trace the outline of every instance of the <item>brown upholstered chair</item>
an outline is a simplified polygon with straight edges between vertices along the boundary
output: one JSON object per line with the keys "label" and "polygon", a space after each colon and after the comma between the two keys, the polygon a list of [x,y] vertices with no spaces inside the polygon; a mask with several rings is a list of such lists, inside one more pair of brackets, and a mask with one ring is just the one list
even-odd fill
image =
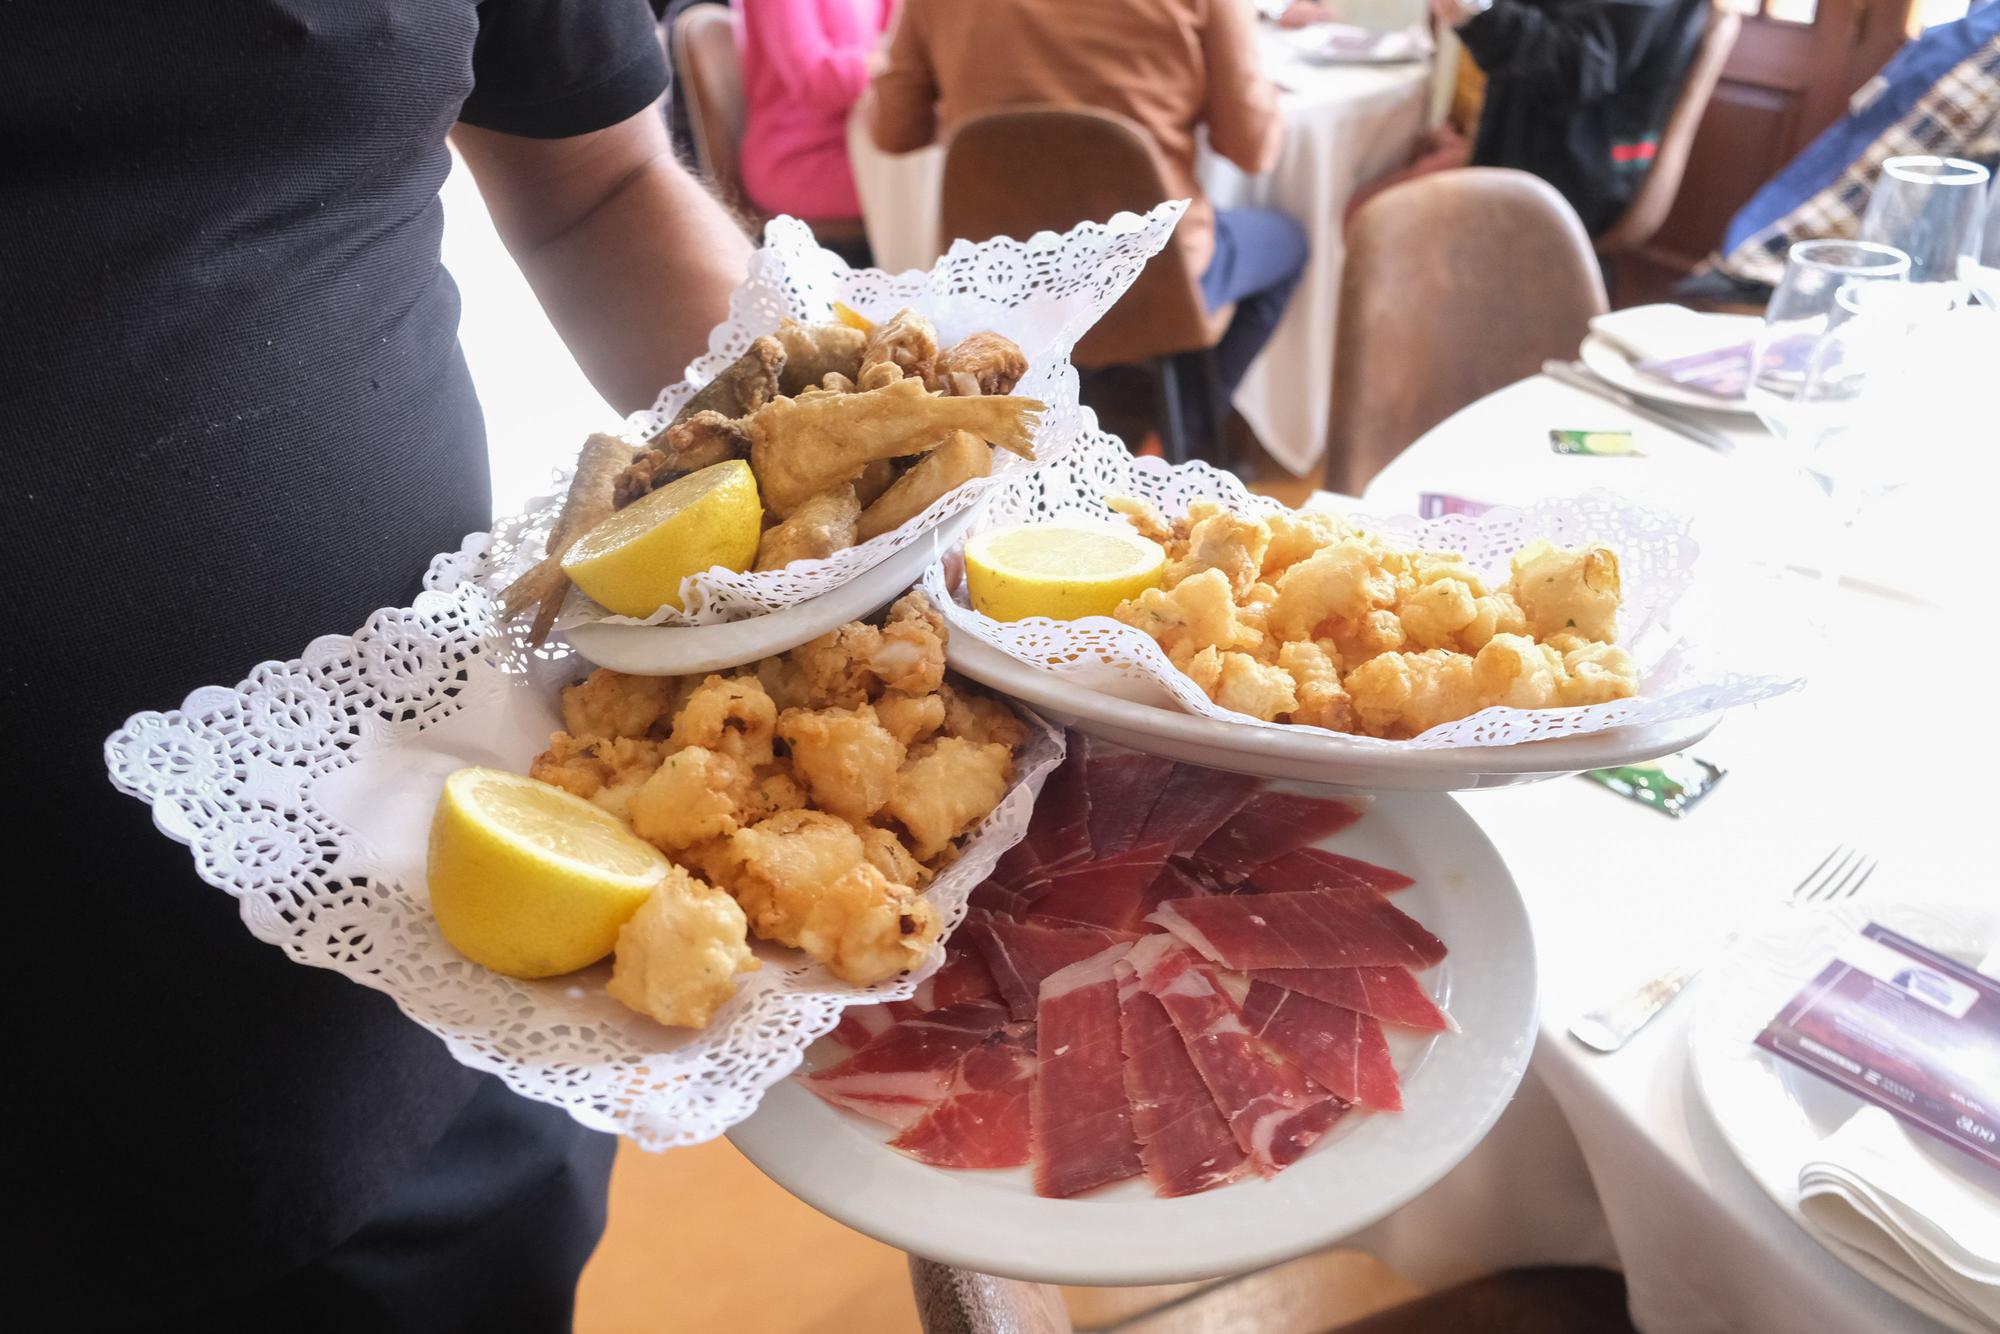
{"label": "brown upholstered chair", "polygon": [[[747,118],[742,66],[730,8],[703,4],[685,10],[674,20],[672,47],[675,77],[681,81],[696,149],[697,166],[721,201],[760,229],[767,217],[755,208],[743,186],[739,157]],[[857,219],[806,219],[820,241],[844,244],[862,240],[865,232]]]}
{"label": "brown upholstered chair", "polygon": [[1574,357],[1590,318],[1607,310],[1604,283],[1587,234],[1573,210],[1550,185],[1524,171],[1474,167],[1417,178],[1383,192],[1357,212],[1346,234],[1324,482],[1331,489],[1357,494],[1378,471],[1420,435],[1475,399],[1537,372],[1545,359]]}
{"label": "brown upholstered chair", "polygon": [[[1039,231],[1063,231],[1085,220],[1103,222],[1120,211],[1143,212],[1171,197],[1158,148],[1140,126],[1120,114],[1097,108],[1026,104],[972,118],[957,127],[948,142],[940,217],[942,246],[958,238],[980,241],[1003,235],[1024,240]],[[1148,264],[1130,290],[1078,344],[1072,358],[1081,367],[1150,363],[1158,375],[1161,438],[1170,458],[1179,461],[1195,453],[1220,454],[1220,421],[1228,405],[1218,402],[1208,354],[1228,324],[1234,307],[1208,312],[1199,289],[1199,276],[1178,230],[1168,246]],[[1193,372],[1208,378],[1209,421],[1193,423],[1182,421],[1179,376]]]}
{"label": "brown upholstered chair", "polygon": [[1659,139],[1655,157],[1624,215],[1594,243],[1597,254],[1608,257],[1638,251],[1655,236],[1674,204],[1698,130],[1741,29],[1742,20],[1736,12],[1717,6],[1711,8],[1708,24]]}

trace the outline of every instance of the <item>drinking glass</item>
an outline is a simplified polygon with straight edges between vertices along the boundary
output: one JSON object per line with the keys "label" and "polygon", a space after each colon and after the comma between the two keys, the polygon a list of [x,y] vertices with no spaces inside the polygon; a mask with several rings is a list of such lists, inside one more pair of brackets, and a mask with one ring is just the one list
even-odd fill
{"label": "drinking glass", "polygon": [[1988,189],[1983,237],[1977,256],[1962,257],[1960,262],[1960,278],[1989,306],[2000,311],[2000,183],[1994,183]]}
{"label": "drinking glass", "polygon": [[1866,365],[1850,357],[1841,339],[1828,339],[1853,313],[1840,305],[1839,294],[1844,287],[1906,281],[1912,260],[1899,249],[1878,243],[1850,241],[1804,241],[1791,246],[1784,276],[1767,306],[1764,325],[1754,341],[1747,402],[1786,449],[1792,463],[1802,464],[1850,423]]}
{"label": "drinking glass", "polygon": [[1911,282],[1958,280],[1961,258],[1979,253],[1989,171],[1985,167],[1967,160],[1924,155],[1890,157],[1884,163],[1860,226],[1860,240],[1893,246],[1909,256]]}

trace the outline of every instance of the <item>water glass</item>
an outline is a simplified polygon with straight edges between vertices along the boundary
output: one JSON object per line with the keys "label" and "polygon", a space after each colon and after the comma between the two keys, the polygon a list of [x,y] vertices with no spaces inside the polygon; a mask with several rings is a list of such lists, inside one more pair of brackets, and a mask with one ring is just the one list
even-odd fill
{"label": "water glass", "polygon": [[1961,260],[1980,251],[1989,175],[1987,168],[1967,160],[1924,155],[1891,157],[1884,162],[1860,226],[1860,239],[1894,247],[1909,256],[1911,282],[1953,281],[1959,279]]}

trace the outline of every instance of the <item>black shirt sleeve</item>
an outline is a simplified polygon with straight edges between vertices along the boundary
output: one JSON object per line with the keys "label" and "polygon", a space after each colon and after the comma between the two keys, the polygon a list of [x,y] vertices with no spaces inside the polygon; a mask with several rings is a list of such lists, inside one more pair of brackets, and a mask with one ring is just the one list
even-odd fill
{"label": "black shirt sleeve", "polygon": [[666,68],[650,5],[644,0],[484,0],[479,6],[479,29],[473,52],[474,87],[459,113],[463,122],[486,129],[533,138],[564,138],[604,128],[638,113],[666,88]]}

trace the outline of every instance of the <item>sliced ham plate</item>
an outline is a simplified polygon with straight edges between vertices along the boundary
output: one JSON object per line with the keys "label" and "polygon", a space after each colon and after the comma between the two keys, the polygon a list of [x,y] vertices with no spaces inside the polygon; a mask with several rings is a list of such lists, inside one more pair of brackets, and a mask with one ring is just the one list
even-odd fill
{"label": "sliced ham plate", "polygon": [[1098,928],[1042,925],[994,919],[968,921],[958,933],[982,956],[1014,1020],[1035,1019],[1042,981],[1060,970],[1100,952],[1112,944],[1132,938]]}
{"label": "sliced ham plate", "polygon": [[1173,1197],[1196,1193],[1233,1180],[1244,1174],[1249,1162],[1162,1004],[1141,986],[1136,969],[1126,960],[1119,960],[1116,971],[1123,1043],[1125,1088],[1147,1176],[1161,1196]]}
{"label": "sliced ham plate", "polygon": [[1174,761],[1134,752],[1105,753],[1097,746],[1086,764],[1090,795],[1089,828],[1092,856],[1099,861],[1116,857],[1136,846],[1152,809],[1176,769]]}
{"label": "sliced ham plate", "polygon": [[1157,798],[1136,840],[1136,845],[1169,843],[1177,853],[1192,853],[1247,805],[1261,782],[1250,776],[1179,764]]}
{"label": "sliced ham plate", "polygon": [[1037,1050],[1039,1065],[1031,1100],[1031,1137],[1033,1172],[1037,1193],[1047,1196],[1068,1197],[1140,1174],[1142,1167],[1123,1079],[1123,1052],[1115,966],[1130,947],[1120,943],[1052,975],[1043,981],[1039,998]]}
{"label": "sliced ham plate", "polygon": [[945,961],[931,977],[920,983],[911,999],[868,1006],[853,1006],[844,1011],[841,1022],[828,1036],[851,1050],[857,1050],[900,1020],[968,1001],[997,999],[1001,994],[982,956],[969,944],[955,940],[947,946]]}
{"label": "sliced ham plate", "polygon": [[1079,745],[1047,781],[1038,800],[1034,818],[1026,840],[1016,847],[1030,847],[1040,866],[1052,869],[1093,858],[1090,827],[1092,800],[1088,783],[1087,762]]}
{"label": "sliced ham plate", "polygon": [[1235,878],[1270,860],[1305,847],[1341,831],[1360,818],[1362,807],[1349,801],[1267,790],[1254,795],[1235,816],[1200,845],[1193,859],[1224,877]]}
{"label": "sliced ham plate", "polygon": [[1129,959],[1142,987],[1162,1004],[1242,1150],[1261,1174],[1272,1175],[1300,1157],[1345,1111],[1347,1105],[1321,1089],[1249,1031],[1240,1010],[1221,985],[1212,968],[1190,950],[1167,937],[1154,934],[1131,948]]}
{"label": "sliced ham plate", "polygon": [[1446,957],[1443,943],[1378,893],[1358,891],[1313,892],[1209,896],[1167,901],[1149,918],[1196,949],[1204,958],[1234,970],[1402,965],[1413,969],[1431,967]]}
{"label": "sliced ham plate", "polygon": [[891,1146],[933,1166],[966,1169],[994,1169],[1020,1167],[1030,1161],[1030,1100],[1036,1072],[1035,1039],[1033,1025],[1012,1024],[993,1033],[959,1060],[946,1098],[890,1142]]}
{"label": "sliced ham plate", "polygon": [[1253,891],[1266,893],[1349,888],[1391,892],[1408,887],[1414,883],[1412,878],[1402,873],[1364,861],[1315,848],[1304,848],[1283,855],[1257,867],[1250,873],[1245,887]]}
{"label": "sliced ham plate", "polygon": [[902,1130],[913,1125],[951,1092],[960,1059],[1009,1022],[1008,1010],[993,1001],[973,1001],[903,1020],[841,1062],[805,1077],[806,1086],[826,1101]]}
{"label": "sliced ham plate", "polygon": [[1137,848],[1118,858],[1077,867],[1056,878],[1030,908],[1026,918],[1033,922],[1097,926],[1134,935],[1147,931],[1146,918],[1166,900],[1207,892],[1202,885],[1166,861],[1169,845]]}
{"label": "sliced ham plate", "polygon": [[1380,1110],[1401,1110],[1399,1084],[1381,1026],[1377,1019],[1262,982],[1252,982],[1242,1006],[1246,1028],[1329,1091],[1346,1102]]}

